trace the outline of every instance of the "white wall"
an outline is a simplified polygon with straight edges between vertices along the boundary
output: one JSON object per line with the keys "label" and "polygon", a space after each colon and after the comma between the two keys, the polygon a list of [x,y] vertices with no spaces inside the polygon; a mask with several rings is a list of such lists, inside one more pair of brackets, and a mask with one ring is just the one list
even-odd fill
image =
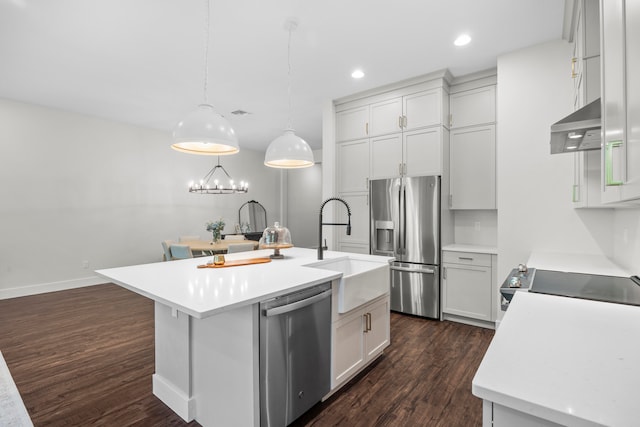
{"label": "white wall", "polygon": [[318,246],[318,221],[319,211],[322,201],[322,153],[320,149],[313,152],[316,163],[313,167],[298,169],[287,170],[287,220],[285,225],[289,228],[295,246],[310,248]]}
{"label": "white wall", "polygon": [[[279,217],[280,184],[278,171],[263,166],[263,153],[242,149],[238,155],[221,157],[221,163],[236,180],[244,179],[250,182],[250,192],[244,195],[199,195],[187,193],[187,185],[190,180],[200,180],[214,165],[217,157],[188,155],[170,149],[170,134],[157,131],[12,101],[0,100],[0,237],[0,298],[105,281],[96,280],[92,270],[104,268],[160,261],[162,252],[160,241],[175,238],[182,234],[198,234],[206,238],[205,222],[223,217],[228,225],[224,232],[233,232],[240,205],[253,198],[265,206],[270,223]],[[89,261],[89,268],[83,268],[83,261]]]}
{"label": "white wall", "polygon": [[631,274],[640,276],[640,207],[633,209],[624,209],[616,210],[614,214],[614,243],[615,247],[614,258],[617,263],[628,270]]}
{"label": "white wall", "polygon": [[571,112],[573,107],[570,67],[571,49],[568,43],[560,40],[534,46],[498,57],[497,112],[498,129],[497,138],[498,237],[498,281],[502,280],[514,266],[527,260],[532,251],[601,254],[612,257],[614,253],[613,225],[614,210],[577,210],[572,207],[571,200],[573,157],[568,154],[549,155],[549,126]]}

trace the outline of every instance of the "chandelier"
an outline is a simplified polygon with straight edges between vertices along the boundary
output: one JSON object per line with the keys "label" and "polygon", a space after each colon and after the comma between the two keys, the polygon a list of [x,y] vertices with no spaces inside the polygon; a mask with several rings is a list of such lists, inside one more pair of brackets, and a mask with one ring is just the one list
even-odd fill
{"label": "chandelier", "polygon": [[193,181],[189,183],[189,193],[212,194],[223,194],[248,193],[248,182],[244,181],[237,183],[234,180],[220,163],[220,159],[218,155],[218,162],[196,185]]}

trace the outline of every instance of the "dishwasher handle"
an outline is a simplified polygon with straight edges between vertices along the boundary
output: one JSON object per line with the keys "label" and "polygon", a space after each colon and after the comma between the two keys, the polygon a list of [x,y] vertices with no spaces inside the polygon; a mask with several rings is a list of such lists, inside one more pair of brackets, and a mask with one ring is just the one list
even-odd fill
{"label": "dishwasher handle", "polygon": [[429,274],[433,274],[435,273],[435,269],[431,268],[412,268],[393,266],[393,265],[389,268],[392,270],[407,272],[420,273]]}
{"label": "dishwasher handle", "polygon": [[330,296],[333,291],[330,289],[315,295],[311,297],[289,304],[264,310],[264,315],[267,317],[288,313],[315,303]]}

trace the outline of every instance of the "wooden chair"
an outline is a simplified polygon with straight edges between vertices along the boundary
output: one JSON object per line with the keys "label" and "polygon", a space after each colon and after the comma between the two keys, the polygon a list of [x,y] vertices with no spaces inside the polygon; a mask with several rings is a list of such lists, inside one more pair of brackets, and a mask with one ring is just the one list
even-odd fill
{"label": "wooden chair", "polygon": [[254,242],[249,242],[251,243],[239,243],[229,244],[228,246],[227,253],[232,253],[248,251],[252,251],[254,248]]}

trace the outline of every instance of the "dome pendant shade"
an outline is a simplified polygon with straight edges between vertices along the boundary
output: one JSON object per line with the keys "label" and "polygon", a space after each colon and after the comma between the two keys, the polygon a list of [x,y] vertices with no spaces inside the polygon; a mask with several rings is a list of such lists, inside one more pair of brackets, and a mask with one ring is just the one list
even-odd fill
{"label": "dome pendant shade", "polygon": [[190,113],[181,121],[176,125],[173,131],[173,138],[174,142],[171,147],[176,150],[187,153],[202,155],[225,155],[234,154],[239,152],[239,145],[235,132],[228,121],[221,115],[209,104],[200,104],[198,108]]}
{"label": "dome pendant shade", "polygon": [[290,169],[297,168],[303,168],[313,166],[314,162],[313,152],[307,142],[295,134],[293,129],[286,129],[283,134],[272,141],[266,151],[264,164],[269,167]]}

